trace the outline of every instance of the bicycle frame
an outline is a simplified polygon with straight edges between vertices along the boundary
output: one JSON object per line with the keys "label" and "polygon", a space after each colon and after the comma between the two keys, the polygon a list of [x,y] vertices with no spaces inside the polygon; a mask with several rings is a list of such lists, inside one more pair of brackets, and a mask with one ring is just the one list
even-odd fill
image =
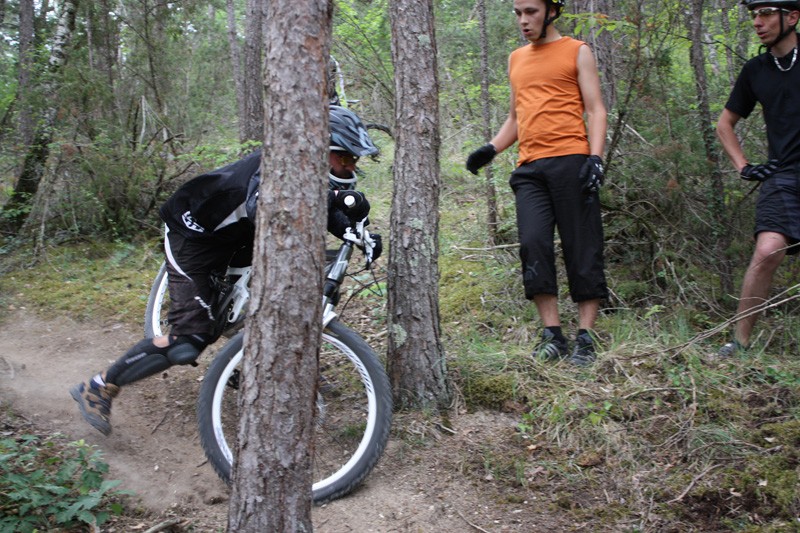
{"label": "bicycle frame", "polygon": [[[323,327],[327,326],[337,315],[334,310],[338,302],[339,289],[344,281],[352,254],[354,246],[363,246],[369,264],[374,243],[364,225],[364,220],[355,224],[355,230],[346,232],[334,260],[325,266],[326,277],[323,288],[323,312],[322,321]],[[218,318],[219,327],[223,331],[235,326],[243,320],[243,313],[249,298],[249,284],[252,273],[252,266],[246,267],[229,267],[225,276],[225,280],[238,277],[232,285],[222,280],[216,280],[220,286],[220,293],[218,303],[215,307],[215,314]]]}

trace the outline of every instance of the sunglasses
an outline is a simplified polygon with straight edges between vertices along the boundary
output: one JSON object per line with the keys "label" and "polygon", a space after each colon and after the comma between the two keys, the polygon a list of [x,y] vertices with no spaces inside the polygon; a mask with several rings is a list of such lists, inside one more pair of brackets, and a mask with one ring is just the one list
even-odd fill
{"label": "sunglasses", "polygon": [[346,166],[354,165],[359,161],[359,157],[351,154],[347,152],[336,152],[336,154],[340,159],[341,163]]}
{"label": "sunglasses", "polygon": [[763,18],[769,17],[779,12],[783,12],[787,13],[790,11],[785,9],[776,7],[765,7],[751,10],[750,13],[751,18],[754,19],[759,16]]}

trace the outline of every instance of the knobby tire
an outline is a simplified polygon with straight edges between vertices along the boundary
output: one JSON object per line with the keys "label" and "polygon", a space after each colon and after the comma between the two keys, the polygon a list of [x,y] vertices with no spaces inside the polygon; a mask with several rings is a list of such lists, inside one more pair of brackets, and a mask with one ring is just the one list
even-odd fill
{"label": "knobby tire", "polygon": [[[392,400],[389,382],[382,365],[375,353],[358,335],[337,320],[333,320],[325,329],[320,357],[320,372],[315,423],[315,445],[313,499],[318,505],[346,495],[356,488],[371,471],[381,456],[388,440],[392,416]],[[241,332],[232,338],[218,353],[207,370],[200,389],[197,412],[201,443],[208,459],[219,476],[227,483],[231,483],[231,472],[238,422],[236,411],[239,378],[238,373],[243,355],[243,336]]]}

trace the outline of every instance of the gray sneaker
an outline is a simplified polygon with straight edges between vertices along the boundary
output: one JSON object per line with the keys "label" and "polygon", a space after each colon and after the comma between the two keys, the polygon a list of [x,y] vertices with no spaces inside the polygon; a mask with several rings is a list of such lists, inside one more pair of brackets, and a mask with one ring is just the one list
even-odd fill
{"label": "gray sneaker", "polygon": [[545,329],[542,334],[542,338],[533,353],[533,358],[546,361],[557,361],[568,357],[568,347],[566,341],[562,339],[557,339],[553,333]]}
{"label": "gray sneaker", "polygon": [[740,343],[736,340],[727,343],[722,346],[717,353],[717,356],[721,358],[728,358],[734,356],[743,352],[746,348]]}
{"label": "gray sneaker", "polygon": [[569,360],[574,365],[582,367],[591,365],[595,361],[596,357],[593,339],[588,332],[577,335],[574,348]]}

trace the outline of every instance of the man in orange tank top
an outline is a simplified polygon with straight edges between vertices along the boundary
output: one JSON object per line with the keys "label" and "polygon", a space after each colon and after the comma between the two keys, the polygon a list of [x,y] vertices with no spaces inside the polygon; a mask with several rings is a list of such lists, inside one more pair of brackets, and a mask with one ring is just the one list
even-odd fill
{"label": "man in orange tank top", "polygon": [[[531,43],[512,52],[509,57],[509,78],[511,86],[511,103],[508,117],[491,142],[471,153],[467,160],[466,168],[475,174],[499,153],[518,142],[518,166],[511,175],[510,184],[515,195],[525,297],[534,301],[544,327],[541,340],[534,353],[534,357],[550,360],[568,359],[577,366],[590,365],[596,358],[592,331],[598,314],[600,302],[608,293],[604,272],[603,235],[598,192],[604,180],[602,157],[605,145],[607,114],[602,98],[598,71],[593,54],[585,43],[561,35],[552,23],[560,14],[565,0],[514,0],[514,12],[523,35]],[[571,354],[561,327],[555,265],[554,234],[556,227],[560,237],[571,296],[578,307],[578,330]]]}

